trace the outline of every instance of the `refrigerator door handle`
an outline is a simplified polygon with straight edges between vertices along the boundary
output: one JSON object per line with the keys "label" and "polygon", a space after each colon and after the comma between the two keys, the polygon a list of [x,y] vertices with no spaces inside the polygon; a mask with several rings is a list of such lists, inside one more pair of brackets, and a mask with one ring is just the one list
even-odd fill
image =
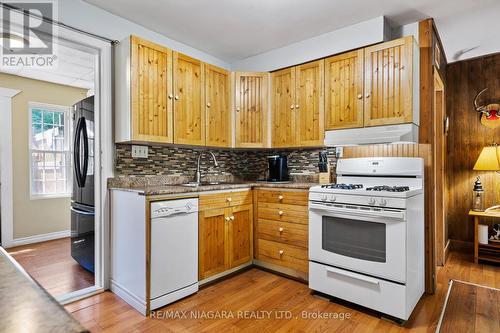
{"label": "refrigerator door handle", "polygon": [[81,215],[92,216],[96,215],[95,214],[94,212],[89,212],[81,210],[76,209],[72,207],[70,207],[70,209],[71,211]]}
{"label": "refrigerator door handle", "polygon": [[89,153],[89,146],[87,128],[86,121],[85,117],[81,117],[82,123],[82,131],[84,143],[84,158],[83,162],[82,181],[82,187],[86,186],[85,185],[88,171]]}
{"label": "refrigerator door handle", "polygon": [[80,144],[81,136],[80,134],[82,123],[81,124],[82,118],[79,118],[76,127],[75,132],[75,136],[73,150],[74,169],[75,171],[76,179],[78,187],[83,187],[82,180],[81,170],[80,159]]}

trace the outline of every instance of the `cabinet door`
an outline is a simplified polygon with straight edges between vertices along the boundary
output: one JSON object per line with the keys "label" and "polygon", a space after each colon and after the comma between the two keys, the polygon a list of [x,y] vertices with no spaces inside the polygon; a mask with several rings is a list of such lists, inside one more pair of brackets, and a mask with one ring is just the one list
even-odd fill
{"label": "cabinet door", "polygon": [[361,49],[325,59],[325,126],[327,130],[335,129],[363,127],[364,106],[363,85],[363,73],[364,51]]}
{"label": "cabinet door", "polygon": [[253,205],[243,205],[234,207],[228,209],[231,214],[228,214],[230,219],[229,224],[228,238],[229,242],[229,248],[228,252],[229,258],[229,268],[232,268],[248,262],[252,260],[252,256],[253,210]]}
{"label": "cabinet door", "polygon": [[272,73],[272,101],[271,105],[272,121],[272,147],[288,147],[295,146],[297,135],[295,125],[295,67],[293,67]]}
{"label": "cabinet door", "polygon": [[180,53],[174,52],[173,60],[174,80],[174,143],[178,144],[201,145],[205,145],[205,120],[204,93],[204,76],[203,63],[196,59],[187,56]]}
{"label": "cabinet door", "polygon": [[371,126],[393,124],[407,123],[412,122],[412,88],[413,54],[413,37],[409,36],[370,47],[365,49],[365,106],[364,108],[365,116],[364,120],[365,126]]}
{"label": "cabinet door", "polygon": [[268,133],[267,123],[268,111],[268,73],[247,73],[239,72],[235,74],[235,143],[236,147],[253,148],[267,147]]}
{"label": "cabinet door", "polygon": [[166,48],[150,42],[146,41],[131,35],[131,66],[130,70],[131,76],[131,116],[132,140],[150,142],[173,143],[172,104],[172,100],[168,98],[172,91],[172,51]]}
{"label": "cabinet door", "polygon": [[221,272],[227,269],[228,265],[228,260],[226,248],[228,243],[227,236],[227,228],[226,224],[230,222],[226,221],[226,209],[213,209],[199,212],[199,279],[201,280],[213,275]]}
{"label": "cabinet door", "polygon": [[209,64],[205,64],[205,91],[206,101],[205,105],[206,109],[206,145],[217,147],[230,147],[232,137],[230,113],[230,75],[228,71]]}
{"label": "cabinet door", "polygon": [[324,138],[324,59],[297,66],[295,71],[296,77],[296,102],[294,112],[296,117],[295,122],[297,141],[296,146],[322,146]]}

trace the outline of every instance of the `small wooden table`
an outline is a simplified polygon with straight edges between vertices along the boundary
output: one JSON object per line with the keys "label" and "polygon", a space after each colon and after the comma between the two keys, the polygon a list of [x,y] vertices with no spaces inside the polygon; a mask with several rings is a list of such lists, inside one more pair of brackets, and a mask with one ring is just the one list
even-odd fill
{"label": "small wooden table", "polygon": [[[491,262],[500,263],[500,243],[491,242],[490,240],[488,244],[478,244],[478,233],[479,217],[500,218],[500,212],[497,211],[493,212],[481,212],[470,210],[469,215],[474,217],[474,262],[478,264],[478,260],[490,261]],[[483,250],[484,253],[480,253],[479,250]]]}

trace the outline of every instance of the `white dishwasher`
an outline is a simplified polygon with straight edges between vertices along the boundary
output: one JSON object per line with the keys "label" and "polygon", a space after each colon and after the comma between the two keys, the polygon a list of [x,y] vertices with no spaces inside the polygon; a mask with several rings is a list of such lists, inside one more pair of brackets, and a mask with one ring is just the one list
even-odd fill
{"label": "white dishwasher", "polygon": [[198,199],[195,198],[151,202],[151,283],[150,300],[151,310],[158,308],[194,293],[198,291]]}

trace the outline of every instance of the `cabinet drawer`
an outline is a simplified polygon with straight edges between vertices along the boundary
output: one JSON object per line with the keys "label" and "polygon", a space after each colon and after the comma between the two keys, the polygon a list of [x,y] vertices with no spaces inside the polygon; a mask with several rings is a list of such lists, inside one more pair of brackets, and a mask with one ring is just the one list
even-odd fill
{"label": "cabinet drawer", "polygon": [[210,194],[201,194],[199,197],[199,209],[202,210],[218,208],[224,208],[248,204],[252,204],[252,193],[250,189],[248,190]]}
{"label": "cabinet drawer", "polygon": [[306,206],[308,206],[308,191],[301,191],[279,190],[258,190],[257,200],[260,202],[287,204]]}
{"label": "cabinet drawer", "polygon": [[290,205],[259,202],[258,205],[258,218],[262,219],[280,221],[304,224],[308,224],[308,207],[306,206]]}
{"label": "cabinet drawer", "polygon": [[257,223],[257,235],[259,239],[262,239],[301,247],[307,249],[308,245],[308,226],[303,224],[291,223],[287,222],[259,219]]}
{"label": "cabinet drawer", "polygon": [[304,272],[308,273],[308,253],[306,249],[294,246],[261,239],[258,240],[259,255],[258,259],[262,261]]}

